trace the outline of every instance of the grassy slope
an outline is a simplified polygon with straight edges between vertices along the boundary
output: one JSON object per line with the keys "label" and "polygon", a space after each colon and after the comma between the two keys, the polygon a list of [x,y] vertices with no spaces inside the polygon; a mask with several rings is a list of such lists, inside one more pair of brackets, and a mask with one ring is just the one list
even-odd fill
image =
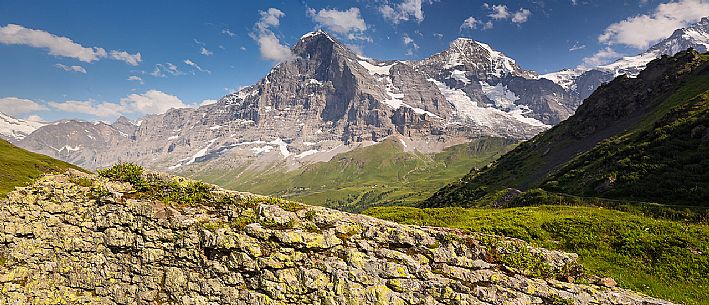
{"label": "grassy slope", "polygon": [[650,218],[641,214],[624,212],[595,207],[563,206],[534,206],[502,209],[476,208],[442,208],[422,209],[410,207],[381,207],[368,209],[363,213],[380,218],[408,224],[451,227],[515,237],[532,242],[544,247],[578,253],[582,264],[592,274],[612,277],[623,287],[642,292],[654,296],[688,304],[709,304],[709,227],[705,224],[691,224],[675,221]]}
{"label": "grassy slope", "polygon": [[[705,143],[701,149],[698,139],[690,139],[687,128],[697,125],[706,118],[706,112],[679,109],[687,105],[709,90],[709,75],[706,62],[694,71],[702,71],[684,80],[670,96],[662,95],[652,102],[649,113],[642,113],[642,117],[631,118],[585,139],[579,139],[569,136],[569,131],[578,128],[572,119],[562,123],[530,140],[521,144],[515,149],[498,160],[491,166],[479,171],[474,170],[463,178],[463,182],[456,182],[441,189],[423,204],[428,207],[437,207],[454,205],[469,206],[478,198],[492,191],[506,187],[525,189],[541,186],[552,190],[567,192],[577,195],[592,196],[601,195],[594,191],[604,178],[614,175],[613,171],[622,171],[632,168],[635,172],[626,176],[630,179],[660,174],[669,167],[676,170],[670,175],[674,181],[690,188],[675,188],[674,192],[660,193],[645,193],[642,189],[651,189],[666,183],[662,190],[671,190],[676,184],[669,185],[668,177],[658,175],[653,187],[647,184],[636,184],[602,195],[614,198],[632,199],[689,205],[706,205],[708,192],[700,190],[706,183],[707,162],[705,157],[696,165],[690,166],[708,150]],[[679,115],[692,116],[683,121],[684,125],[673,128],[663,128],[668,118]],[[622,89],[621,80],[602,89],[608,91],[601,98],[608,98]],[[643,137],[655,129],[661,129],[660,133],[651,144]],[[632,164],[614,166],[634,150],[634,159],[627,159]],[[607,145],[608,141],[596,143],[610,136],[615,145]],[[651,151],[643,150],[644,146],[659,148]],[[702,55],[700,60],[709,61],[709,55]],[[557,183],[543,183],[557,179],[564,180]],[[704,170],[704,177],[697,172]]]}
{"label": "grassy slope", "polygon": [[[660,110],[653,112],[654,117],[646,118],[639,127],[619,137],[615,137],[600,143],[593,149],[580,155],[558,171],[552,174],[544,185],[545,189],[588,196],[599,195],[604,197],[641,200],[650,199],[662,202],[690,205],[709,205],[709,142],[701,138],[709,127],[709,74],[694,79],[670,97]],[[607,189],[599,189],[599,185],[608,185]],[[703,94],[696,94],[704,90]]]}
{"label": "grassy slope", "polygon": [[485,138],[454,146],[436,154],[424,154],[416,152],[404,152],[402,145],[395,139],[387,140],[381,143],[337,155],[330,161],[317,163],[292,171],[284,173],[282,169],[276,168],[262,172],[237,175],[222,172],[216,173],[202,172],[190,173],[191,177],[214,183],[230,189],[284,197],[314,204],[323,205],[349,211],[360,211],[370,206],[385,205],[410,205],[426,198],[439,188],[458,179],[467,173],[471,166],[481,167],[491,162],[511,149],[513,145],[511,141],[498,138]]}
{"label": "grassy slope", "polygon": [[0,140],[0,195],[6,194],[17,186],[21,186],[47,172],[62,171],[71,168],[76,169],[80,168],[62,161],[60,161],[44,155],[33,153],[17,147],[3,140]]}

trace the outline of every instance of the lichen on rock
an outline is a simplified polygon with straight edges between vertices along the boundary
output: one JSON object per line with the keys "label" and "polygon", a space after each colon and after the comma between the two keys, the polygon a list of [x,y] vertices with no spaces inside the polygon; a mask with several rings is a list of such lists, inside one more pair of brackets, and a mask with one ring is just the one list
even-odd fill
{"label": "lichen on rock", "polygon": [[456,230],[402,225],[360,215],[212,188],[204,198],[230,198],[215,204],[174,204],[170,201],[138,195],[132,184],[78,172],[43,176],[33,184],[10,193],[0,206],[0,304],[365,304],[670,304],[620,288],[570,282],[578,272],[575,255],[535,248],[519,240],[484,235],[466,234]]}

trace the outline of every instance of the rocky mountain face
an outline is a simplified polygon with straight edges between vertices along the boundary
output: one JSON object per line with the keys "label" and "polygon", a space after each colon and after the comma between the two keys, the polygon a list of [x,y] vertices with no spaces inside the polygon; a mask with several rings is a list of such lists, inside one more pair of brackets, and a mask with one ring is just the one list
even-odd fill
{"label": "rocky mountain face", "polygon": [[[446,97],[456,105],[456,110],[467,115],[473,120],[487,120],[491,117],[500,116],[508,116],[531,125],[554,125],[567,118],[580,102],[560,87],[545,79],[539,79],[536,72],[525,70],[518,66],[514,60],[495,50],[486,44],[465,38],[459,38],[452,42],[448,50],[412,64],[438,86]],[[499,124],[504,124],[504,120],[500,120]]]}
{"label": "rocky mountain face", "polygon": [[44,123],[38,122],[29,121],[15,118],[0,112],[0,138],[1,138],[14,143],[21,140],[28,135],[37,129],[45,125]]}
{"label": "rocky mountain face", "polygon": [[709,167],[705,157],[709,148],[709,71],[709,54],[701,54],[689,49],[671,57],[665,56],[652,61],[634,79],[623,75],[601,86],[580,106],[572,117],[528,141],[524,142],[483,170],[473,170],[460,181],[443,188],[426,201],[425,206],[432,207],[456,204],[467,205],[489,192],[505,188],[526,189],[543,186],[547,189],[582,196],[607,196],[617,198],[701,206],[709,197],[707,186]]}
{"label": "rocky mountain face", "polygon": [[661,41],[639,55],[621,58],[613,63],[587,69],[569,69],[543,75],[541,77],[551,80],[566,89],[567,92],[577,97],[578,100],[583,100],[591,95],[601,84],[606,83],[618,76],[624,74],[631,77],[637,76],[645,67],[651,61],[664,55],[671,56],[679,52],[692,48],[701,53],[709,51],[709,17],[704,17],[698,22],[688,27],[675,30],[671,36]]}
{"label": "rocky mountain face", "polygon": [[538,79],[534,72],[523,70],[510,58],[484,44],[467,39],[459,39],[451,43],[449,50],[420,61],[379,61],[357,55],[325,32],[319,31],[304,35],[292,50],[296,58],[277,65],[258,83],[223,98],[216,103],[195,109],[173,109],[164,114],[143,117],[138,125],[123,118],[110,125],[69,121],[48,125],[20,142],[22,147],[76,163],[86,168],[105,167],[119,160],[137,162],[153,168],[171,171],[181,171],[196,164],[218,164],[221,169],[249,170],[277,165],[291,168],[318,161],[328,160],[337,153],[372,144],[391,136],[402,137],[408,147],[424,152],[432,152],[488,135],[513,139],[527,139],[565,118],[572,112],[578,102],[550,81]]}
{"label": "rocky mountain face", "polygon": [[[456,230],[401,225],[364,216],[217,189],[208,190],[201,198],[217,196],[227,204],[214,205],[199,201],[189,205],[178,205],[162,200],[142,200],[132,185],[76,172],[44,176],[33,184],[10,193],[0,206],[0,302],[4,304],[30,304],[40,300],[76,304],[161,304],[170,303],[195,304],[510,304],[671,304],[615,287],[611,279],[590,279],[594,284],[573,283],[579,271],[576,255],[533,247],[519,240],[479,234],[471,235]],[[179,179],[171,185],[190,185]],[[180,196],[196,196],[193,190]]]}

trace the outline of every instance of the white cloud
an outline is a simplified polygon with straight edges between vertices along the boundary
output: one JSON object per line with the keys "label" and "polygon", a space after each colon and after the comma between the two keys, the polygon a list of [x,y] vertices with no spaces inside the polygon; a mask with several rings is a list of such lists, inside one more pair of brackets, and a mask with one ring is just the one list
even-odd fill
{"label": "white cloud", "polygon": [[[97,47],[85,47],[75,42],[68,38],[55,35],[42,30],[31,29],[15,24],[9,24],[0,28],[0,43],[10,45],[24,45],[36,48],[41,48],[49,50],[50,55],[72,58],[89,63],[97,61],[110,55],[105,49]],[[132,55],[124,51],[116,51],[110,51],[111,59],[121,60],[131,65],[137,65],[141,60],[140,52]]]}
{"label": "white cloud", "polygon": [[158,114],[163,113],[172,108],[187,108],[188,106],[181,101],[178,97],[163,92],[158,90],[150,90],[142,94],[131,94],[120,100],[120,105],[128,112],[144,114]]}
{"label": "white cloud", "polygon": [[269,33],[261,34],[257,40],[261,54],[261,56],[265,59],[277,61],[284,61],[293,58],[293,54],[291,53],[290,48],[286,45],[281,44],[279,40],[274,33],[270,32]]}
{"label": "white cloud", "polygon": [[478,25],[478,24],[482,23],[481,22],[475,18],[471,16],[467,18],[466,18],[459,28],[460,31],[462,31],[466,29],[471,29],[469,30],[476,29]]}
{"label": "white cloud", "polygon": [[[503,4],[497,5],[490,5],[484,2],[483,8],[492,11],[488,16],[494,20],[509,20],[513,23],[518,24],[526,23],[531,15],[531,11],[525,8],[521,8],[515,12],[510,12],[507,6]],[[494,26],[491,20],[484,23],[482,28],[483,30],[490,29]]]}
{"label": "white cloud", "polygon": [[570,53],[571,52],[579,50],[586,48],[586,46],[585,44],[581,44],[578,42],[574,42],[573,46],[569,48]]}
{"label": "white cloud", "polygon": [[492,13],[488,15],[490,17],[496,20],[507,19],[510,15],[506,5],[501,5],[503,4],[489,6],[486,4],[483,6],[487,8],[489,7],[492,11]]}
{"label": "white cloud", "polygon": [[212,52],[207,49],[203,47],[201,47],[200,54],[207,56],[213,55],[213,52]]}
{"label": "white cloud", "polygon": [[432,35],[436,38],[441,39],[445,36],[441,33],[433,33]]}
{"label": "white cloud", "polygon": [[174,76],[180,75],[184,75],[185,73],[179,70],[177,66],[173,64],[168,62],[169,63],[161,64],[156,64],[155,68],[154,68],[153,72],[150,72],[149,75],[151,75],[155,77],[165,77],[167,73]]}
{"label": "white cloud", "polygon": [[403,21],[407,21],[413,19],[420,23],[420,22],[424,20],[424,14],[422,6],[423,2],[430,3],[430,1],[414,0],[404,0],[397,4],[392,6],[387,3],[387,4],[380,6],[379,11],[384,18],[392,23],[397,24]]}
{"label": "white cloud", "polygon": [[55,64],[55,67],[59,68],[65,71],[70,71],[77,72],[85,74],[88,72],[81,66],[76,65],[70,66],[65,65],[61,64]]}
{"label": "white cloud", "polygon": [[255,30],[250,35],[258,44],[262,58],[269,60],[282,61],[292,59],[294,56],[287,45],[281,43],[280,41],[272,31],[271,28],[275,28],[279,26],[281,17],[286,16],[283,12],[275,8],[270,8],[266,11],[259,11],[261,18],[255,25]]}
{"label": "white cloud", "polygon": [[680,1],[661,4],[650,14],[634,16],[608,26],[605,30],[598,38],[599,42],[611,45],[616,44],[620,44],[629,46],[640,49],[646,48],[651,44],[668,37],[675,29],[684,27],[709,15],[709,1],[703,0],[680,0]]}
{"label": "white cloud", "polygon": [[0,98],[0,112],[13,116],[18,116],[26,114],[37,111],[47,110],[47,107],[32,100],[14,97],[6,97],[4,98]]}
{"label": "white cloud", "polygon": [[581,67],[592,67],[606,64],[622,56],[623,55],[613,50],[610,46],[605,48],[598,51],[590,57],[583,58],[583,63]]}
{"label": "white cloud", "polygon": [[419,48],[418,44],[407,34],[403,34],[402,38],[404,45],[408,46],[409,47],[406,52],[405,54],[409,56],[413,55],[414,51],[418,50]]}
{"label": "white cloud", "polygon": [[138,114],[142,115],[163,113],[172,108],[185,108],[190,107],[185,104],[177,97],[158,90],[150,90],[142,94],[131,94],[126,97],[121,99],[118,103],[106,102],[98,102],[92,99],[84,101],[70,100],[62,102],[49,102],[48,105],[54,109],[70,113],[76,113],[85,114],[101,118],[110,118],[130,114]]}
{"label": "white cloud", "polygon": [[26,119],[27,121],[38,122],[44,122],[44,120],[41,116],[33,114],[31,115],[29,115]]}
{"label": "white cloud", "polygon": [[109,53],[112,59],[123,61],[130,65],[135,66],[137,66],[142,60],[141,54],[142,53],[138,52],[135,54],[131,54],[125,51],[118,51],[114,50]]}
{"label": "white cloud", "polygon": [[354,8],[354,7],[347,10],[341,11],[334,9],[322,9],[318,11],[311,8],[307,9],[306,13],[315,22],[338,34],[344,35],[349,39],[353,39],[368,40],[368,38],[362,34],[368,28],[364,20],[360,14],[359,8]]}
{"label": "white cloud", "polygon": [[107,102],[98,103],[94,100],[83,101],[70,100],[62,102],[49,102],[48,105],[54,109],[70,113],[77,113],[86,114],[102,118],[119,116],[123,113],[121,105],[113,103]]}
{"label": "white cloud", "polygon": [[48,49],[50,55],[60,56],[74,58],[84,62],[92,62],[98,60],[102,57],[106,57],[106,51],[101,48],[88,48],[74,42],[69,38],[57,36],[41,30],[29,29],[19,25],[13,24],[9,24],[0,28],[0,43],[11,45],[25,45],[37,48],[43,48]]}
{"label": "white cloud", "polygon": [[515,23],[519,24],[524,23],[528,20],[528,18],[531,14],[530,10],[522,8],[520,10],[514,13],[511,19],[512,22]]}
{"label": "white cloud", "polygon": [[227,35],[231,37],[236,37],[237,35],[230,30],[231,29],[226,28],[222,30],[221,33]]}
{"label": "white cloud", "polygon": [[136,81],[140,83],[142,86],[144,83],[143,79],[137,76],[133,75],[127,78],[127,80],[132,81]]}
{"label": "white cloud", "polygon": [[345,44],[347,48],[348,48],[356,54],[362,56],[364,56],[363,46],[356,44]]}
{"label": "white cloud", "polygon": [[202,72],[207,72],[205,73],[211,74],[211,71],[201,68],[200,66],[189,59],[187,59],[183,61],[185,64],[190,66]]}
{"label": "white cloud", "polygon": [[201,106],[210,105],[214,104],[218,102],[218,100],[212,99],[206,99],[202,101],[199,105]]}

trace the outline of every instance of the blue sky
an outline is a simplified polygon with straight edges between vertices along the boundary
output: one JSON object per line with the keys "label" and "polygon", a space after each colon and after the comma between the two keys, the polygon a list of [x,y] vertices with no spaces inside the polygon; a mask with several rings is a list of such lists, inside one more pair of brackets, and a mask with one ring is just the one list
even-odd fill
{"label": "blue sky", "polygon": [[484,42],[514,58],[522,67],[544,73],[581,65],[590,65],[637,53],[675,28],[696,21],[697,16],[709,11],[709,2],[701,0],[687,0],[666,4],[661,1],[588,1],[584,0],[486,1],[438,0],[278,1],[30,1],[0,0],[0,111],[22,118],[53,120],[68,118],[111,121],[121,114],[134,119],[146,114],[163,112],[166,108],[198,105],[206,100],[218,99],[231,91],[256,82],[288,54],[286,47],[291,46],[305,33],[321,27],[369,57],[380,59],[419,59],[443,50],[456,37],[468,37]]}

